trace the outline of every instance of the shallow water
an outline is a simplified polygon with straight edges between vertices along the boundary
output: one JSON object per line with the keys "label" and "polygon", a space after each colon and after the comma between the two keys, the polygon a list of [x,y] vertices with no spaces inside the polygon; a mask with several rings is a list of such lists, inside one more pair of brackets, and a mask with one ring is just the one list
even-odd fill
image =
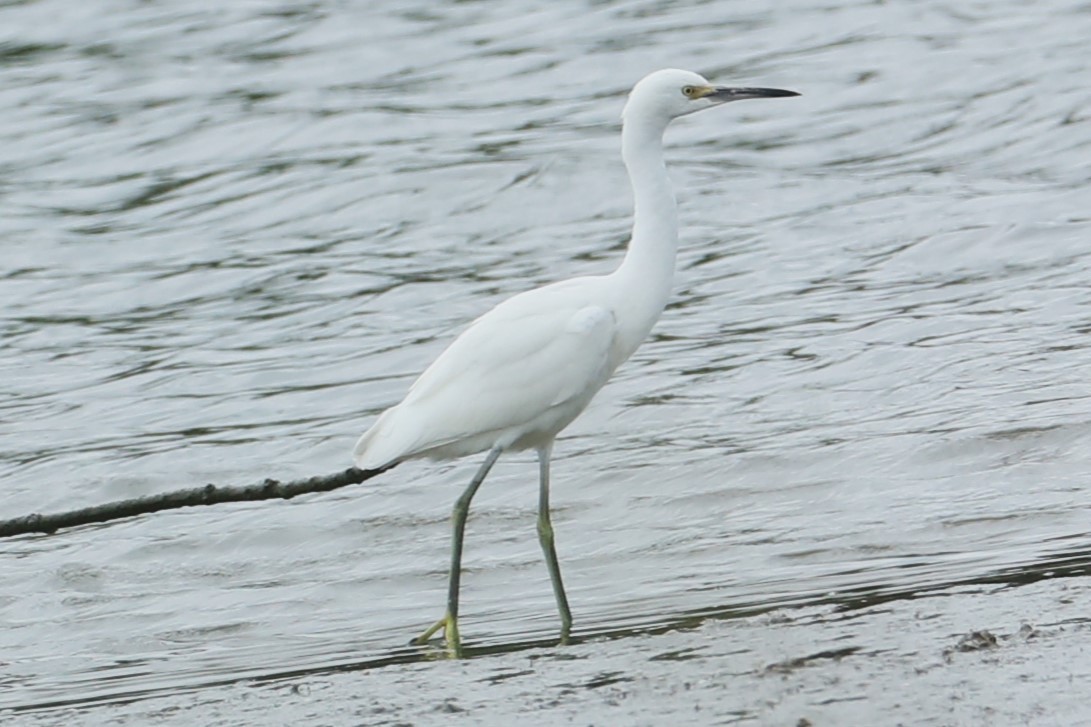
{"label": "shallow water", "polygon": [[[1091,10],[1082,2],[950,4],[793,3],[758,10],[737,3],[397,3],[250,3],[226,6],[49,0],[0,6],[0,301],[0,510],[5,518],[192,486],[322,474],[345,468],[354,439],[468,320],[509,294],[568,275],[610,270],[625,242],[631,206],[616,137],[624,93],[643,73],[667,65],[697,69],[716,81],[793,88],[803,97],[743,103],[680,121],[667,135],[684,230],[674,299],[653,335],[556,446],[553,519],[578,637],[687,623],[696,617],[930,589],[1036,568],[1089,548],[1091,442],[1091,116],[1086,91]],[[476,463],[403,465],[374,483],[297,501],[184,510],[0,544],[0,710],[160,695],[250,676],[429,656],[403,644],[443,611],[451,505]],[[534,533],[535,468],[529,455],[503,459],[475,501],[465,561],[462,631],[473,648],[504,651],[555,636],[558,621]]]}

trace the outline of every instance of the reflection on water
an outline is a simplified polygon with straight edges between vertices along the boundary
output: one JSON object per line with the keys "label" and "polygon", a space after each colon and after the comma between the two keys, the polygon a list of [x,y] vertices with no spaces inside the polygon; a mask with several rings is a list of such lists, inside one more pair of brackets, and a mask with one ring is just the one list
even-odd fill
{"label": "reflection on water", "polygon": [[[789,108],[762,104],[682,121],[667,136],[684,227],[676,296],[654,335],[557,446],[555,522],[578,637],[620,635],[802,603],[850,605],[953,585],[1087,574],[1088,364],[1091,194],[1083,48],[1091,19],[1075,2],[982,6],[955,16],[943,5],[793,4],[759,11],[719,5],[402,3],[402,11],[330,4],[221,7],[116,3],[110,12],[66,0],[44,0],[1,7],[0,234],[0,334],[0,506],[7,517],[199,485],[333,472],[346,466],[354,438],[470,318],[525,287],[616,264],[627,230],[630,200],[617,152],[617,116],[630,83],[660,65],[691,67],[719,80],[796,88],[805,95]],[[444,600],[449,508],[474,463],[407,465],[366,486],[297,501],[183,511],[1,543],[0,709],[129,697],[258,675],[379,665],[422,656],[402,644],[440,613]],[[534,532],[534,467],[528,455],[502,460],[476,501],[467,543],[463,633],[478,654],[549,642],[558,627]]]}

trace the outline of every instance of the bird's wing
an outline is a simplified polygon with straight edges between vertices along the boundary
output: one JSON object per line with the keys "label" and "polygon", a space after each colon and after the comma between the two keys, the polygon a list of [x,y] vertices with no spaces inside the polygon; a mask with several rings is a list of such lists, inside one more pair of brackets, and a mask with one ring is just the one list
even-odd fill
{"label": "bird's wing", "polygon": [[611,309],[545,288],[514,297],[481,317],[456,339],[415,382],[403,402],[383,416],[357,446],[357,460],[370,463],[394,459],[526,425],[558,407],[576,404],[578,412],[611,374],[611,349],[615,346],[616,320]]}

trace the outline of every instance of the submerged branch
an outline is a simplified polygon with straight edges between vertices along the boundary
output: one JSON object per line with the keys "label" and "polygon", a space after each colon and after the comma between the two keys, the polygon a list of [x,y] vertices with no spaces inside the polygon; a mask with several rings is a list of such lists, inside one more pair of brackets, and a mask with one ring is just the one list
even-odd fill
{"label": "submerged branch", "polygon": [[65,512],[44,515],[37,513],[0,522],[0,538],[31,533],[52,533],[59,529],[135,516],[169,509],[232,502],[272,499],[288,499],[304,494],[329,491],[365,481],[391,468],[391,467],[368,470],[352,468],[327,476],[317,476],[284,483],[269,478],[256,485],[219,487],[211,484],[205,486],[119,501]]}

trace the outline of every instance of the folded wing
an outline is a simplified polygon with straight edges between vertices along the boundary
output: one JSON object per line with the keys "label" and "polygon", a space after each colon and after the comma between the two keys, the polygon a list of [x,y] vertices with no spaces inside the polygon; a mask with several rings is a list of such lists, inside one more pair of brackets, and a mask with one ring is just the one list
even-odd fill
{"label": "folded wing", "polygon": [[438,454],[449,456],[482,451],[498,444],[509,446],[520,438],[538,432],[551,436],[577,416],[613,371],[611,351],[615,348],[616,324],[613,312],[603,306],[588,304],[570,292],[552,290],[552,286],[516,296],[479,318],[444,351],[413,385],[402,403],[386,411],[357,444],[354,455],[359,468],[374,468],[415,456]]}

